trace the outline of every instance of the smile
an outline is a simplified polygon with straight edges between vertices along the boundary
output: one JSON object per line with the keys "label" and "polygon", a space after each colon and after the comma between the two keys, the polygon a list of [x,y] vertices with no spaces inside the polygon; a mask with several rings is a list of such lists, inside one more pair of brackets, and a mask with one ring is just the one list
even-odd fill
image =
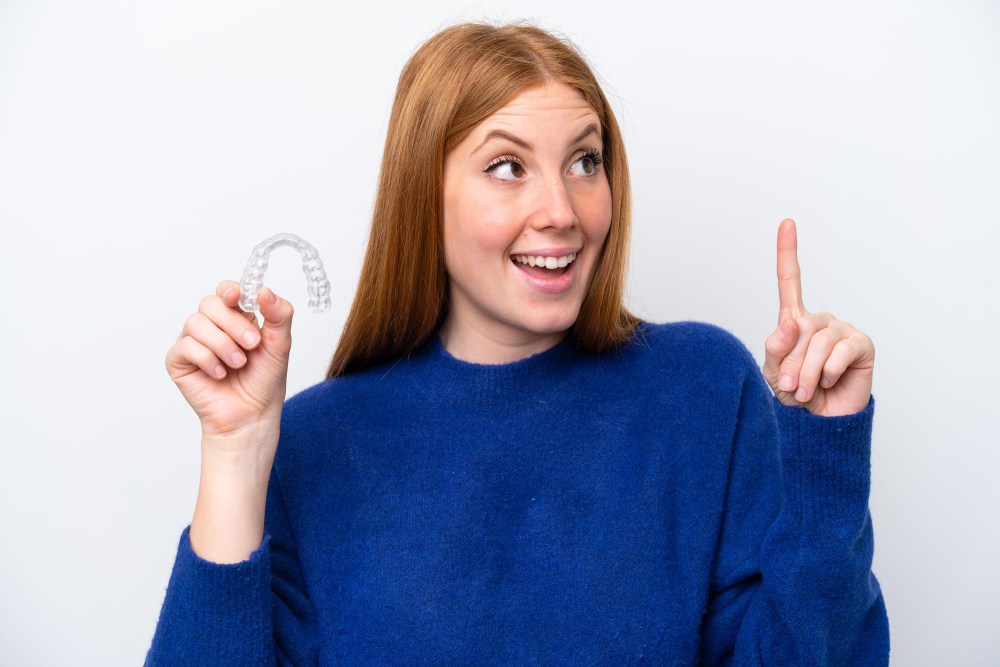
{"label": "smile", "polygon": [[552,269],[561,268],[566,266],[574,261],[576,257],[576,252],[571,254],[558,257],[546,256],[513,255],[512,259],[523,264],[527,264],[534,267],[537,266]]}
{"label": "smile", "polygon": [[560,256],[524,255],[512,255],[511,260],[517,268],[528,286],[534,290],[548,294],[558,294],[567,290],[573,285],[575,273],[573,269],[576,253]]}

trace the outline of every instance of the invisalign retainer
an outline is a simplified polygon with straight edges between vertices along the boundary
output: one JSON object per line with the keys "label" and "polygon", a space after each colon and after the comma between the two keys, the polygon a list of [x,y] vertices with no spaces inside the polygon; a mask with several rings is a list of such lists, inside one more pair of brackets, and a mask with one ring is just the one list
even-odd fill
{"label": "invisalign retainer", "polygon": [[262,242],[255,247],[248,261],[240,283],[240,294],[239,307],[246,312],[258,311],[257,292],[263,284],[264,274],[268,267],[270,253],[278,247],[287,246],[295,248],[299,253],[303,262],[303,271],[308,278],[309,307],[314,312],[321,312],[329,309],[331,305],[331,287],[322,263],[315,248],[297,235],[285,233],[276,235]]}

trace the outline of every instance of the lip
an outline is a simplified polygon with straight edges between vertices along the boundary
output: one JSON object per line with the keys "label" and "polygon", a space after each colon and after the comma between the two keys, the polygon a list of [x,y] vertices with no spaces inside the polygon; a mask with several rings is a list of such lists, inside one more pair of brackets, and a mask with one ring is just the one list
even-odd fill
{"label": "lip", "polygon": [[[578,260],[575,260],[566,267],[566,271],[562,275],[550,279],[542,278],[527,273],[527,271],[521,268],[523,265],[514,260],[511,260],[517,271],[529,287],[537,291],[548,294],[558,294],[568,291],[573,285],[575,281],[575,267]],[[519,254],[532,254],[530,253],[516,253]],[[544,254],[544,252],[540,252],[536,254]],[[566,254],[572,254],[568,252]]]}

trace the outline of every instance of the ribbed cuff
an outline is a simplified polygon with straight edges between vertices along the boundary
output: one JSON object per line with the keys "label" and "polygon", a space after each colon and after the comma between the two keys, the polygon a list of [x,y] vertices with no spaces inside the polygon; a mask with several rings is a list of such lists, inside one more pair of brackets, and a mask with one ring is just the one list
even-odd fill
{"label": "ribbed cuff", "polygon": [[830,417],[814,415],[804,408],[786,406],[773,397],[778,424],[785,495],[785,511],[798,522],[803,535],[819,535],[863,524],[867,515],[870,490],[871,438],[875,402],[872,394],[865,409],[854,414]]}
{"label": "ribbed cuff", "polygon": [[203,603],[212,606],[219,606],[220,611],[231,612],[235,606],[246,606],[247,592],[253,589],[255,598],[265,599],[264,593],[269,593],[270,557],[270,535],[265,533],[261,545],[243,562],[227,564],[216,563],[202,558],[194,551],[190,541],[190,524],[182,532],[178,552],[178,568],[182,571],[182,580],[199,583],[195,590],[203,592]]}
{"label": "ribbed cuff", "polygon": [[230,564],[216,563],[200,558],[191,546],[189,524],[182,532],[159,623],[147,661],[148,665],[171,664],[212,665],[262,665],[270,653],[271,621],[270,564],[270,535],[266,533],[259,548],[244,561]]}

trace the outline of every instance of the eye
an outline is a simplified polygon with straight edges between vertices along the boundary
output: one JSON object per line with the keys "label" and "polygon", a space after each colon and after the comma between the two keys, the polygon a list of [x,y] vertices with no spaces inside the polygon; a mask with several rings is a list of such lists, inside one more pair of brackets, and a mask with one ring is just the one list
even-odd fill
{"label": "eye", "polygon": [[[512,181],[519,177],[524,175],[524,168],[522,163],[515,157],[511,155],[506,155],[497,158],[488,165],[483,171],[488,174],[493,178],[504,181]],[[498,177],[496,173],[502,174]],[[514,176],[512,178],[507,176]]]}
{"label": "eye", "polygon": [[583,172],[577,174],[584,176],[593,176],[597,173],[599,165],[604,161],[602,157],[597,149],[591,149],[574,163],[574,166],[580,164],[583,168]]}
{"label": "eye", "polygon": [[[525,170],[522,162],[516,157],[512,155],[504,155],[493,160],[483,171],[496,180],[509,181],[516,180],[524,176]],[[578,164],[582,166],[583,172],[574,172],[579,176],[590,177],[596,175],[599,167],[603,162],[603,158],[597,148],[587,152],[575,162],[574,167]]]}

